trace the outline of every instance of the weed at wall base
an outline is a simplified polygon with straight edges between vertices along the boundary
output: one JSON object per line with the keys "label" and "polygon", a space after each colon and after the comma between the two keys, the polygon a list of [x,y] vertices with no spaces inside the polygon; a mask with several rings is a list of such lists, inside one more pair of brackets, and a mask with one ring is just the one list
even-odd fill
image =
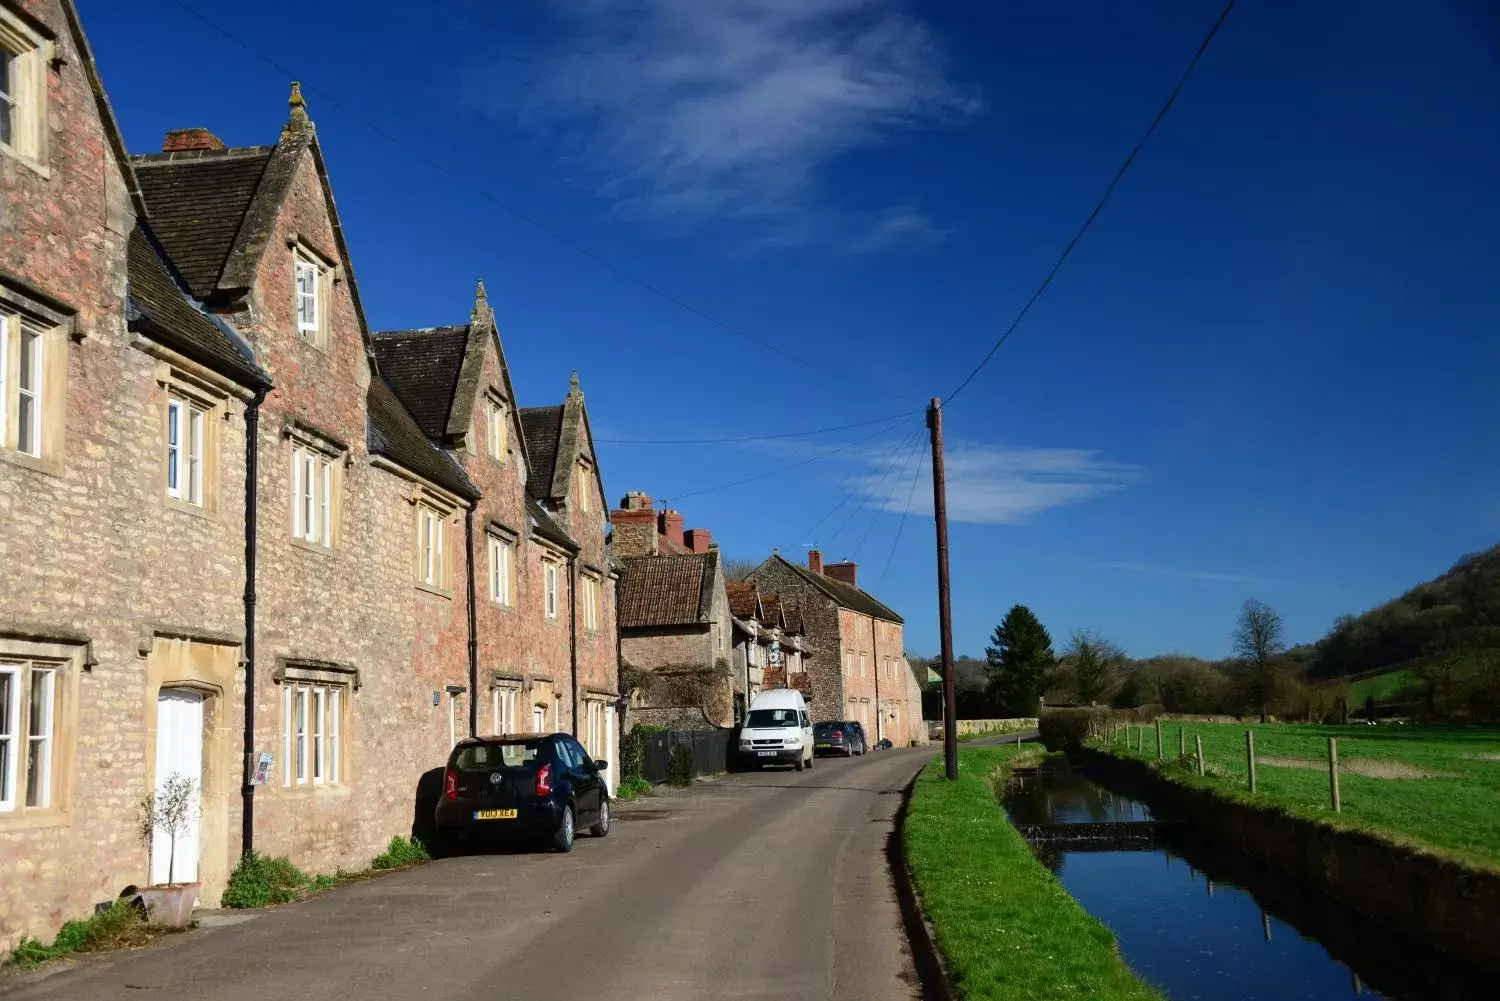
{"label": "weed at wall base", "polygon": [[378,871],[401,868],[429,860],[431,857],[422,842],[414,838],[408,839],[398,835],[393,837],[385,852],[378,855],[371,861],[371,869]]}
{"label": "weed at wall base", "polygon": [[60,929],[52,944],[48,945],[35,938],[25,938],[5,957],[3,965],[29,969],[73,953],[102,951],[140,945],[163,933],[164,929],[149,922],[139,906],[118,899],[109,907],[86,919],[70,920]]}

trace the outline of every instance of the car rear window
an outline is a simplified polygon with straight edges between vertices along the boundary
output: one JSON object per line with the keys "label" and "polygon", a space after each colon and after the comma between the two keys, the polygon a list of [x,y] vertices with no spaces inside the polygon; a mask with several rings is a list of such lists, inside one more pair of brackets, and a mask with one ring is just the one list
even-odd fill
{"label": "car rear window", "polygon": [[545,756],[546,739],[538,739],[519,742],[468,745],[456,753],[453,767],[463,772],[487,772],[502,770],[535,771],[539,766],[539,759]]}
{"label": "car rear window", "polygon": [[837,723],[824,722],[816,724],[814,728],[816,734],[828,734],[839,730],[841,725]]}

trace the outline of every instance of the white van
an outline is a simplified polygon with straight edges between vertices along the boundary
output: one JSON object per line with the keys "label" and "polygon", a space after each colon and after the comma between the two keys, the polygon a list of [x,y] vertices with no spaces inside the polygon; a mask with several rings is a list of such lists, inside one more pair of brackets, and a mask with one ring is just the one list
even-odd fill
{"label": "white van", "polygon": [[812,767],[814,758],[812,722],[803,695],[795,689],[776,689],[763,692],[755,697],[742,727],[739,740],[739,751],[742,762],[749,767],[768,763],[792,764],[797,771]]}

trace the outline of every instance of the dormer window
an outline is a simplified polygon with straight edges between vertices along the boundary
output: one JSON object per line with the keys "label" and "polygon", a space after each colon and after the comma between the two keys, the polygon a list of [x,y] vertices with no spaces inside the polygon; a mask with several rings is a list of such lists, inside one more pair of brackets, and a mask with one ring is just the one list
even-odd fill
{"label": "dormer window", "polygon": [[507,450],[506,419],[506,404],[497,396],[492,394],[486,397],[485,417],[486,421],[485,450],[490,459],[500,462],[505,462]]}
{"label": "dormer window", "polygon": [[322,268],[315,262],[299,254],[296,260],[296,307],[298,332],[305,339],[315,343],[320,343],[322,307],[321,295],[323,282]]}
{"label": "dormer window", "polygon": [[590,469],[587,463],[580,462],[576,468],[576,491],[578,499],[579,511],[586,513],[591,510],[591,481]]}

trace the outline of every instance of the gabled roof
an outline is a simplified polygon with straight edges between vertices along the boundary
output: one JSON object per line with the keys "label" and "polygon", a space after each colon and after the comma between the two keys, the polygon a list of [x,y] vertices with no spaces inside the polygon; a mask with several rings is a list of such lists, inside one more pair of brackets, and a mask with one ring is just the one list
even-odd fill
{"label": "gabled roof", "polygon": [[427,438],[433,441],[441,441],[444,436],[469,337],[469,327],[465,325],[373,333],[372,340],[379,371],[411,413]]}
{"label": "gabled roof", "polygon": [[897,623],[905,621],[899,615],[864,590],[827,576],[814,573],[810,570],[786,559],[778,554],[773,554],[769,559],[774,560],[793,571],[806,582],[842,607]]}
{"label": "gabled roof", "polygon": [[731,614],[738,619],[759,621],[764,614],[758,590],[753,583],[735,582],[727,582],[726,589]]}
{"label": "gabled roof", "polygon": [[520,408],[519,415],[522,425],[528,461],[528,487],[533,497],[550,500],[565,411],[563,406]]}
{"label": "gabled roof", "polygon": [[196,303],[189,300],[161,255],[145,225],[142,221],[130,235],[127,250],[128,327],[174,349],[213,370],[251,388],[269,389],[271,379],[256,362],[250,345],[222,319],[207,313]]}
{"label": "gabled roof", "polygon": [[363,336],[368,344],[368,327],[342,224],[335,205],[326,166],[314,127],[307,114],[299,84],[292,83],[289,118],[275,146],[147,154],[131,158],[160,240],[196,298],[209,302],[216,294],[232,298],[250,288],[304,153],[310,153],[319,180],[335,244],[334,251]]}
{"label": "gabled roof", "polygon": [[602,471],[592,448],[592,437],[583,395],[576,371],[571,376],[569,391],[562,406],[526,408],[520,410],[528,459],[528,489],[534,497],[554,504],[567,501],[574,479],[572,472],[574,459],[586,450],[590,453],[601,504],[607,498],[602,479]]}
{"label": "gabled roof", "polygon": [[712,617],[714,583],[717,577],[718,553],[638,557],[626,559],[618,590],[618,614],[620,628],[656,627],[707,623]]}
{"label": "gabled roof", "polygon": [[458,462],[450,454],[435,447],[431,444],[391,388],[380,377],[373,377],[367,395],[367,445],[371,453],[383,455],[436,484],[467,500],[476,500],[481,493]]}
{"label": "gabled roof", "polygon": [[571,537],[534,498],[527,498],[527,510],[533,531],[541,538],[561,547],[571,553],[576,553],[582,548]]}

